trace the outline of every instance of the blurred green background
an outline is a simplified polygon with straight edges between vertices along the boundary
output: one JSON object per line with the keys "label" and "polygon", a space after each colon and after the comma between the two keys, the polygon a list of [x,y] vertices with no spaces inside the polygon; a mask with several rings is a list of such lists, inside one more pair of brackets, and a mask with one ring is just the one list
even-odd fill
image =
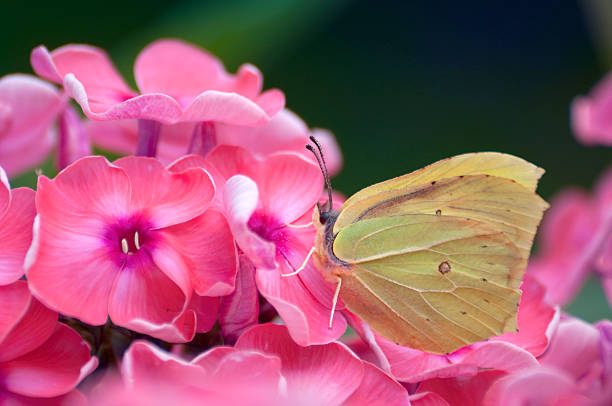
{"label": "blurred green background", "polygon": [[[287,106],[299,114],[310,126],[328,128],[335,133],[345,156],[345,168],[334,180],[334,187],[348,195],[368,185],[419,168],[438,159],[468,151],[498,150],[523,157],[548,170],[538,191],[547,199],[569,184],[589,188],[612,161],[612,149],[583,147],[571,136],[568,119],[569,104],[575,95],[587,93],[612,65],[612,8],[607,0],[549,2],[515,1],[430,2],[323,0],[244,0],[159,2],[152,0],[89,2],[68,0],[60,3],[12,2],[3,5],[4,20],[0,31],[0,73],[29,72],[29,51],[41,43],[51,49],[67,43],[89,43],[105,48],[126,78],[133,84],[132,64],[139,50],[159,37],[177,37],[203,46],[220,57],[231,72],[244,62],[251,62],[263,70],[266,87],[278,87],[287,94]],[[599,283],[591,279],[568,311],[591,321],[612,317]],[[14,184],[31,183],[32,175],[18,179]]]}

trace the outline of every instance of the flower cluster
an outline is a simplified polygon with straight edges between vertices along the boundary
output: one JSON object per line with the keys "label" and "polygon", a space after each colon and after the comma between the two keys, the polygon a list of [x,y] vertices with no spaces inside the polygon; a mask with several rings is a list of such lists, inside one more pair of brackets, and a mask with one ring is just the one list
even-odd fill
{"label": "flower cluster", "polygon": [[[447,355],[436,355],[400,346],[382,337],[340,303],[333,307],[335,289],[309,259],[317,233],[311,223],[313,209],[322,198],[325,184],[315,157],[303,148],[313,134],[319,140],[331,176],[342,168],[342,155],[331,132],[310,128],[294,113],[285,108],[285,95],[277,89],[263,91],[263,76],[253,65],[242,65],[236,74],[228,73],[218,59],[195,46],[176,40],[159,40],[146,47],[135,60],[134,71],[138,92],[128,87],[103,50],[87,45],[67,45],[50,52],[43,45],[33,50],[30,61],[38,77],[13,73],[0,80],[0,403],[15,405],[370,405],[399,405],[604,404],[612,398],[612,322],[589,324],[560,311],[592,270],[600,276],[612,304],[612,171],[604,175],[592,196],[570,189],[554,199],[540,235],[541,248],[523,280],[517,331],[467,346]],[[612,93],[605,83],[591,98],[576,99],[573,114],[577,136],[589,143],[610,144],[612,130],[605,124],[612,114],[607,102]],[[36,190],[10,187],[9,178],[39,166],[53,150],[58,171],[55,177],[39,176]],[[114,161],[90,154],[93,146],[124,156]]]}

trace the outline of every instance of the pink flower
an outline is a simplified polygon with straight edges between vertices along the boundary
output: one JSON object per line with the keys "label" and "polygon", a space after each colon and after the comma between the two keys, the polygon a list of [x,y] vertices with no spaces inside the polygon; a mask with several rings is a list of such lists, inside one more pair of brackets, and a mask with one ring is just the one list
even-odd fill
{"label": "pink flower", "polygon": [[[115,386],[111,399],[118,399],[117,405],[134,405],[165,404],[162,399],[170,399],[183,405],[272,405],[281,406],[298,405],[409,405],[407,394],[404,388],[377,368],[358,359],[341,343],[333,343],[321,346],[301,347],[293,342],[284,326],[267,324],[254,327],[240,337],[235,347],[216,347],[188,362],[160,350],[145,342],[135,342],[125,354],[121,369],[123,385]],[[109,404],[108,389],[103,386],[98,389],[99,394],[104,393],[101,404]],[[95,393],[92,404],[98,405]]]}
{"label": "pink flower", "polygon": [[277,405],[281,399],[279,392],[283,384],[283,379],[280,374],[280,362],[278,358],[251,351],[243,351],[228,347],[216,347],[188,362],[174,355],[165,352],[144,341],[135,341],[125,353],[121,366],[121,378],[114,377],[108,378],[91,391],[90,402],[91,406],[112,404],[118,406],[179,404],[183,406],[200,405],[234,405],[247,404],[255,406]]}
{"label": "pink flower", "polygon": [[508,405],[548,405],[555,406],[578,405],[608,405],[612,399],[612,324],[608,321],[601,322],[594,326],[573,318],[564,318],[552,338],[550,346],[538,360],[539,364],[518,370],[508,374],[496,370],[481,371],[476,375],[466,378],[437,378],[420,383],[416,394],[411,397],[413,404],[422,406],[431,405],[481,405],[485,406]]}
{"label": "pink flower", "polygon": [[509,373],[538,365],[535,357],[543,353],[547,347],[558,321],[558,311],[546,301],[546,291],[534,278],[526,277],[521,288],[523,292],[518,313],[519,333],[507,333],[487,341],[473,344],[448,355],[436,355],[400,346],[380,336],[371,330],[368,325],[351,314],[349,319],[350,323],[369,346],[371,353],[361,350],[368,359],[373,359],[384,370],[388,372],[399,381],[413,383],[439,378],[448,378],[474,376],[484,369],[492,369],[505,373]]}
{"label": "pink flower", "polygon": [[546,286],[552,302],[556,304],[568,304],[579,290],[590,271],[595,270],[600,274],[610,303],[612,303],[612,170],[608,170],[598,183],[592,197],[579,190],[573,189],[566,190],[553,199],[551,208],[544,218],[540,234],[540,251],[531,261],[528,268],[528,273],[532,274]]}
{"label": "pink flower", "polygon": [[[90,356],[90,347],[76,332],[67,326],[57,322],[58,314],[48,309],[30,295],[26,281],[18,281],[11,285],[0,286],[0,361],[0,403],[22,405],[58,405],[63,401],[79,402],[81,395],[71,393],[83,378],[93,371],[98,363],[97,358]],[[32,398],[52,398],[38,401]],[[66,398],[61,395],[69,394]]]}
{"label": "pink flower", "polygon": [[[223,123],[209,123],[205,126],[195,122],[184,122],[171,125],[161,125],[157,156],[162,162],[167,164],[183,156],[188,152],[205,156],[215,145],[230,145],[243,147],[256,155],[263,157],[281,151],[295,151],[316,163],[312,154],[304,148],[309,141],[309,136],[313,135],[322,143],[328,170],[332,176],[340,171],[342,164],[342,155],[334,137],[329,131],[320,129],[310,130],[304,122],[294,113],[287,109],[282,109],[266,124],[259,126],[248,126]],[[138,120],[119,120],[117,121],[91,121],[87,123],[87,131],[94,143],[102,148],[119,154],[133,154],[138,143]],[[192,141],[199,141],[199,144],[191,145]]]}
{"label": "pink flower", "polygon": [[286,380],[287,399],[294,405],[409,405],[406,390],[386,374],[372,364],[360,360],[343,344],[335,342],[324,345],[315,345],[307,347],[301,347],[292,340],[286,327],[269,324],[264,324],[252,328],[242,335],[236,343],[236,349],[255,351],[280,358],[281,364],[281,373]]}
{"label": "pink flower", "polygon": [[24,275],[24,260],[32,239],[32,224],[36,214],[34,202],[35,192],[28,188],[18,188],[11,191],[5,171],[0,166],[0,285],[11,284]]}
{"label": "pink flower", "polygon": [[[320,344],[336,340],[344,331],[347,323],[339,313],[334,314],[332,329],[328,327],[334,287],[325,280],[308,256],[314,244],[315,229],[307,224],[311,221],[312,210],[322,191],[322,176],[317,166],[296,153],[276,153],[264,158],[253,157],[247,150],[237,147],[221,146],[213,150],[205,161],[195,156],[189,156],[178,161],[170,168],[186,168],[192,166],[204,166],[213,168],[212,174],[219,192],[215,198],[218,205],[224,208],[237,245],[256,269],[256,284],[259,291],[276,310],[287,326],[293,338],[301,345]],[[256,294],[254,284],[245,279],[241,292],[252,300]],[[286,277],[280,275],[292,273],[306,261],[306,265],[297,275]],[[250,306],[244,310],[256,311],[256,306]],[[248,319],[248,315],[242,313],[239,317]]]}
{"label": "pink flower", "polygon": [[589,96],[579,96],[574,99],[571,106],[571,123],[575,136],[583,143],[587,145],[601,145],[612,146],[612,76],[609,74],[594,88]]}
{"label": "pink flower", "polygon": [[116,324],[172,342],[190,341],[196,330],[196,312],[188,307],[194,290],[198,295],[213,296],[225,295],[233,291],[236,268],[235,249],[226,220],[219,211],[206,210],[216,191],[207,172],[199,168],[173,173],[167,172],[156,159],[140,157],[125,157],[110,164],[105,158],[93,156],[81,159],[64,170],[53,180],[39,176],[36,203],[38,214],[34,229],[34,241],[27,260],[29,266],[26,271],[32,292],[49,307],[93,325],[105,324],[108,316]]}
{"label": "pink flower", "polygon": [[278,90],[270,90],[262,93],[262,75],[254,66],[246,64],[240,67],[236,75],[228,74],[219,60],[201,49],[179,40],[163,39],[148,45],[137,57],[134,67],[135,78],[141,94],[130,89],[118,74],[104,51],[88,45],[66,45],[49,53],[43,45],[32,50],[31,61],[34,71],[40,76],[53,82],[63,84],[66,92],[80,104],[87,117],[97,120],[140,119],[152,120],[166,124],[209,121],[245,125],[262,125],[284,107],[284,95]]}
{"label": "pink flower", "polygon": [[612,400],[612,323],[604,321],[594,326],[577,319],[565,318],[560,324],[546,353],[539,360],[542,367],[532,368],[504,377],[491,386],[485,398],[484,405],[515,404],[577,405],[608,405]]}

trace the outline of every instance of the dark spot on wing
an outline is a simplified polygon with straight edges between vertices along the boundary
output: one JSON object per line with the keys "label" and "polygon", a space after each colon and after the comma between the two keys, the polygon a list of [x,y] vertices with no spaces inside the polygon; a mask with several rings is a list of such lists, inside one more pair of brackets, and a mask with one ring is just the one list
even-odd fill
{"label": "dark spot on wing", "polygon": [[431,184],[431,185],[435,185],[436,183],[436,181],[432,181]]}
{"label": "dark spot on wing", "polygon": [[463,311],[461,311],[462,316],[463,315],[467,315],[467,312]]}
{"label": "dark spot on wing", "polygon": [[460,175],[459,178],[464,178],[464,175]]}
{"label": "dark spot on wing", "polygon": [[451,268],[450,264],[446,261],[445,261],[441,263],[440,262],[438,269],[439,272],[444,275],[445,274],[449,272],[450,272]]}
{"label": "dark spot on wing", "polygon": [[439,208],[438,210],[436,210],[435,214],[437,215],[435,216],[440,216],[442,212],[441,211]]}
{"label": "dark spot on wing", "polygon": [[486,303],[490,303],[491,302],[487,299],[485,298],[483,299]]}
{"label": "dark spot on wing", "polygon": [[480,279],[484,282],[487,282],[487,279],[485,278]]}
{"label": "dark spot on wing", "polygon": [[481,245],[481,248],[486,248],[489,246],[485,245]]}

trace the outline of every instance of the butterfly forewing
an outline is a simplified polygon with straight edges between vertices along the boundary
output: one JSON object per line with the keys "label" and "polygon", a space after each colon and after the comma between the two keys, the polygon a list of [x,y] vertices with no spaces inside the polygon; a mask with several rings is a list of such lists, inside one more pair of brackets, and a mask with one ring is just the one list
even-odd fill
{"label": "butterfly forewing", "polygon": [[445,179],[459,176],[478,175],[489,175],[512,180],[526,188],[529,192],[534,192],[538,181],[544,172],[542,169],[520,158],[506,154],[494,152],[464,154],[442,160],[408,174],[373,185],[358,192],[349,198],[344,204],[339,217],[334,226],[335,233],[347,225],[353,223],[358,216],[372,204],[369,198],[378,196],[382,193],[396,194],[414,186],[425,185]]}

